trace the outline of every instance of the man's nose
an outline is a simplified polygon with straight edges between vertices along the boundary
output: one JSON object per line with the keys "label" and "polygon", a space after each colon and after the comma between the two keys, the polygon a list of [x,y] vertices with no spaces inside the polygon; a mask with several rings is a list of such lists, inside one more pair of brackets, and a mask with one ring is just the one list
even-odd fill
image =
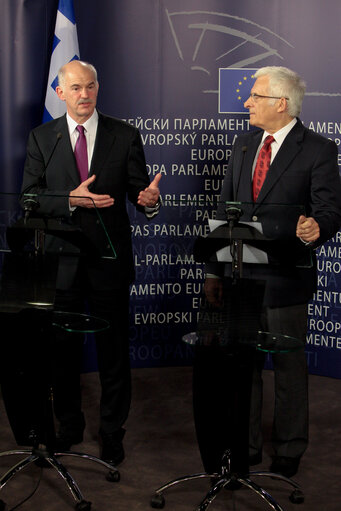
{"label": "man's nose", "polygon": [[250,108],[250,105],[251,97],[250,95],[244,103],[244,108]]}

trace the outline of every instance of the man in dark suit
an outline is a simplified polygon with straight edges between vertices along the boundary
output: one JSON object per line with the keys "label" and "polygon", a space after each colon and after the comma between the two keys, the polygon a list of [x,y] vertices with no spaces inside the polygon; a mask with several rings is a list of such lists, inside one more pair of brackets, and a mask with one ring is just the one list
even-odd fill
{"label": "man in dark suit", "polygon": [[[246,204],[243,219],[250,222],[260,221],[264,227],[271,224],[277,228],[272,233],[282,244],[282,262],[278,264],[243,264],[243,277],[265,281],[265,289],[261,320],[262,330],[290,336],[305,341],[307,324],[307,306],[316,288],[316,259],[312,251],[312,265],[287,264],[294,251],[313,249],[332,238],[341,226],[341,212],[340,201],[341,193],[336,144],[304,127],[298,117],[305,91],[305,84],[297,74],[286,68],[273,66],[259,69],[255,74],[256,79],[245,107],[249,109],[251,125],[261,128],[238,137],[234,145],[222,189],[218,217],[226,220],[224,201],[237,201]],[[297,472],[300,459],[308,444],[308,380],[304,350],[289,353],[272,355],[275,377],[275,404],[272,437],[274,454],[270,470],[290,477]],[[262,462],[261,414],[262,410],[262,381],[261,374],[265,357],[258,353],[253,378],[251,401],[249,443],[249,463],[253,465]],[[222,283],[219,266],[208,266],[205,284],[206,296],[210,302],[216,303],[221,299]],[[262,146],[267,136],[272,136],[263,162],[258,164],[262,157]],[[301,205],[302,209],[294,223],[288,219],[297,205]],[[270,165],[261,179],[257,174],[267,157]],[[275,215],[281,215],[278,223]]]}
{"label": "man in dark suit", "polygon": [[[56,91],[60,99],[66,103],[67,114],[34,129],[29,136],[22,189],[24,206],[31,203],[25,194],[37,193],[38,213],[59,219],[64,223],[80,227],[89,240],[106,258],[98,258],[70,256],[70,244],[56,237],[51,244],[60,256],[57,277],[55,306],[57,310],[82,313],[86,310],[92,315],[109,321],[110,329],[96,336],[97,359],[102,392],[100,406],[100,435],[102,442],[102,459],[116,466],[124,459],[124,452],[122,440],[125,432],[123,426],[128,414],[131,396],[128,329],[129,285],[134,277],[130,222],[126,209],[126,197],[149,218],[157,214],[159,207],[159,175],[150,183],[147,173],[143,148],[138,130],[126,123],[98,112],[96,108],[98,89],[97,72],[91,64],[72,60],[59,71]],[[81,408],[80,367],[83,339],[71,337],[60,341],[56,355],[57,371],[54,388],[54,404],[56,416],[60,422],[57,446],[62,449],[70,449],[71,445],[82,442],[85,423]]]}

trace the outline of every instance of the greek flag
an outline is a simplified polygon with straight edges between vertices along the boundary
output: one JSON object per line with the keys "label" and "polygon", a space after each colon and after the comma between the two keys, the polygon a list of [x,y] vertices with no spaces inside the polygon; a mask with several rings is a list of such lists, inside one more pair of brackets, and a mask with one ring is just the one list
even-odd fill
{"label": "greek flag", "polygon": [[80,58],[79,51],[77,32],[74,13],[73,0],[59,0],[57,13],[53,46],[51,56],[49,73],[43,118],[43,122],[47,122],[64,114],[66,110],[65,103],[59,99],[55,91],[58,84],[58,72],[61,67],[68,62]]}

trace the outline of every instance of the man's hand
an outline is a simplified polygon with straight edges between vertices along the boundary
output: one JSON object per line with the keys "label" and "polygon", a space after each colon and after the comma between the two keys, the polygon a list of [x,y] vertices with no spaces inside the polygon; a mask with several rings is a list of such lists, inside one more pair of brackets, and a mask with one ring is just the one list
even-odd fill
{"label": "man's hand", "polygon": [[155,177],[148,187],[141,191],[138,196],[137,202],[140,206],[147,207],[154,207],[159,199],[160,191],[158,185],[161,178],[161,174],[159,172]]}
{"label": "man's hand", "polygon": [[75,189],[70,192],[69,197],[69,201],[70,207],[99,208],[104,208],[112,206],[114,203],[114,199],[108,195],[100,195],[91,193],[88,189],[89,185],[95,181],[96,177],[97,176],[93,175],[91,177],[84,181]]}
{"label": "man's hand", "polygon": [[222,280],[219,278],[206,277],[204,284],[204,291],[207,301],[212,305],[216,307],[221,307],[222,303],[223,289]]}
{"label": "man's hand", "polygon": [[299,218],[296,228],[296,236],[306,243],[313,242],[317,240],[320,236],[320,229],[318,223],[311,217],[306,217],[302,214]]}

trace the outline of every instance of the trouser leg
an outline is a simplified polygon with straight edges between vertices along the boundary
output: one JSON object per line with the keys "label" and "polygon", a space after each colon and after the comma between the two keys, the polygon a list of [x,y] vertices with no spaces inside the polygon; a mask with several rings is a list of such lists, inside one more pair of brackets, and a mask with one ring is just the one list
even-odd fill
{"label": "trouser leg", "polygon": [[[276,456],[301,457],[308,445],[308,373],[305,353],[303,349],[281,354],[272,354],[275,379],[275,401],[272,440],[274,451]],[[307,327],[307,303],[290,307],[268,310],[268,323],[271,330],[302,340],[305,344]]]}
{"label": "trouser leg", "polygon": [[131,377],[129,353],[129,288],[127,286],[119,290],[92,294],[91,301],[91,309],[95,315],[107,320],[110,325],[110,329],[96,335],[97,360],[101,385],[100,416],[100,434],[105,435],[113,435],[117,434],[118,438],[122,435],[122,428],[127,418],[131,402]]}
{"label": "trouser leg", "polygon": [[[297,351],[272,355],[275,379],[275,402],[272,435],[273,448],[277,456],[300,457],[306,449],[308,442],[308,374],[304,350],[301,349]],[[268,331],[293,337],[305,341],[307,325],[307,304],[300,304],[295,306],[276,308],[266,308],[263,324],[263,329]],[[263,354],[257,354],[257,363],[254,370],[250,418],[250,454],[261,451],[262,447],[261,417],[262,413],[262,380],[261,375],[264,359]]]}
{"label": "trouser leg", "polygon": [[262,452],[263,443],[262,424],[263,393],[263,383],[262,374],[265,358],[265,354],[261,352],[255,352],[255,364],[252,373],[252,388],[251,393],[250,416],[249,439],[249,455],[252,456]]}
{"label": "trouser leg", "polygon": [[[84,338],[84,334],[74,333],[67,332],[55,326],[53,333],[54,338],[53,371],[53,393],[54,411],[56,416],[60,423],[61,430],[76,431],[82,431],[85,426],[84,417],[81,408],[81,399],[80,376]],[[55,303],[55,310],[66,312],[84,313],[84,308],[83,301],[77,292],[69,291],[57,291]]]}
{"label": "trouser leg", "polygon": [[207,347],[200,346],[196,348],[193,370],[193,404],[195,425],[199,449],[205,470],[210,473],[220,471],[223,454],[229,449],[231,453],[231,470],[235,472],[248,473],[248,434],[249,412],[252,367],[253,363],[250,353],[234,354],[223,348]]}
{"label": "trouser leg", "polygon": [[275,455],[295,458],[301,457],[308,445],[308,379],[305,352],[301,351],[291,353],[274,355],[273,358],[275,377],[275,403],[272,436],[272,442]]}

